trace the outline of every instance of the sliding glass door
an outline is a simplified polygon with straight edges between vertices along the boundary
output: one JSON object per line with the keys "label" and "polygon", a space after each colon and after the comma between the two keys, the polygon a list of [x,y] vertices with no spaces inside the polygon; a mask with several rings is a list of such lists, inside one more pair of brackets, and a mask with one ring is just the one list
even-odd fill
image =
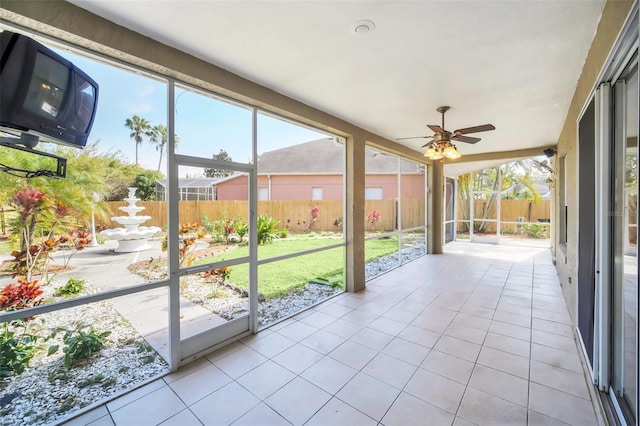
{"label": "sliding glass door", "polygon": [[637,210],[638,178],[638,65],[637,56],[626,67],[621,77],[614,86],[614,125],[613,192],[613,257],[612,307],[611,370],[611,394],[618,406],[620,413],[629,424],[636,424],[637,414],[638,356],[637,358],[638,311]]}

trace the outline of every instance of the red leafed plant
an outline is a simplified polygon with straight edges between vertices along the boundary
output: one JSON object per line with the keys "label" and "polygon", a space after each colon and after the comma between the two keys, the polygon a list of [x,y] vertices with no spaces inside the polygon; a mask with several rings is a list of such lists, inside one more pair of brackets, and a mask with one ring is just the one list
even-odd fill
{"label": "red leafed plant", "polygon": [[92,240],[92,236],[90,232],[83,231],[79,230],[70,230],[68,238],[63,237],[64,239],[63,244],[70,241],[76,250],[81,250],[85,248],[91,244]]}
{"label": "red leafed plant", "polygon": [[214,277],[223,281],[228,277],[229,271],[228,267],[224,267],[222,268],[218,268],[209,270],[202,273],[201,277],[203,278]]}
{"label": "red leafed plant", "polygon": [[218,284],[224,283],[230,272],[228,267],[224,267],[222,268],[218,268],[205,271],[201,275],[202,278],[213,278],[209,281],[212,287],[212,292],[209,297],[216,297],[218,294]]}
{"label": "red leafed plant", "polygon": [[17,284],[9,284],[5,286],[0,294],[0,309],[8,311],[28,308],[42,304],[44,300],[40,296],[43,292],[40,287],[38,280],[27,281],[19,278]]}
{"label": "red leafed plant", "polygon": [[27,184],[25,183],[22,189],[17,191],[12,201],[22,209],[20,212],[20,217],[23,222],[27,222],[28,219],[36,214],[37,210],[42,206],[46,193],[40,192],[38,188],[32,188]]}
{"label": "red leafed plant", "polygon": [[[204,237],[205,233],[201,226],[197,224],[181,224],[179,230],[179,237],[180,235],[178,258],[179,256],[179,265],[189,267],[195,259],[194,251],[197,246],[197,242]],[[162,250],[163,252],[168,250],[168,235],[162,243]]]}
{"label": "red leafed plant", "polygon": [[311,209],[310,214],[311,218],[309,222],[309,224],[306,229],[307,231],[311,231],[312,228],[314,223],[316,222],[319,215],[319,207],[315,207]]}
{"label": "red leafed plant", "polygon": [[12,267],[14,276],[23,276],[26,281],[30,281],[33,274],[40,273],[46,278],[51,253],[59,249],[70,240],[74,249],[80,250],[86,247],[91,240],[89,234],[80,232],[74,233],[74,228],[77,222],[76,211],[70,206],[62,202],[52,195],[41,191],[26,184],[16,191],[12,201],[19,213],[20,220],[14,225],[21,235],[21,245],[19,250],[12,253],[14,257]]}
{"label": "red leafed plant", "polygon": [[367,222],[371,224],[372,231],[373,230],[375,230],[375,226],[377,222],[381,219],[381,216],[379,212],[377,212],[374,208],[367,216]]}
{"label": "red leafed plant", "polygon": [[317,207],[313,207],[315,208],[311,209],[311,215],[312,219],[316,220],[319,214],[319,210],[321,210]]}

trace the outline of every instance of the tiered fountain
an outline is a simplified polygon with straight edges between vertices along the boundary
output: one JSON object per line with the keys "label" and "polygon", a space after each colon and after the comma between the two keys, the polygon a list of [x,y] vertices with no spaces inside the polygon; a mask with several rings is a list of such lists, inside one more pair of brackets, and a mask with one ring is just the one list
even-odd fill
{"label": "tiered fountain", "polygon": [[152,218],[149,216],[137,216],[138,213],[146,208],[135,205],[140,200],[135,195],[136,187],[128,188],[128,197],[124,199],[129,205],[118,209],[128,214],[127,216],[118,216],[110,218],[114,221],[125,227],[123,228],[106,229],[100,232],[100,235],[112,240],[116,240],[120,243],[114,252],[136,252],[150,249],[151,247],[148,242],[149,238],[162,230],[158,227],[152,226],[146,227],[139,225]]}

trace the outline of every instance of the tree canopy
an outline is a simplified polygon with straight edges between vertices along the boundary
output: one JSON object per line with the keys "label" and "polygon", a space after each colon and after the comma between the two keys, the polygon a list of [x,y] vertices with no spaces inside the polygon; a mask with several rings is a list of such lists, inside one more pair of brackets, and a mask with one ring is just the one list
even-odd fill
{"label": "tree canopy", "polygon": [[[220,178],[228,176],[233,175],[233,171],[224,169],[210,168],[205,168],[204,173],[205,176],[211,178]],[[233,161],[231,157],[224,149],[220,149],[219,153],[213,155],[212,159],[216,160],[225,161]]]}
{"label": "tree canopy", "polygon": [[[82,150],[58,146],[52,147],[52,152],[56,155],[67,159],[66,178],[62,179],[41,176],[27,179],[7,173],[0,173],[0,205],[7,205],[15,194],[16,189],[21,188],[26,181],[32,187],[51,194],[55,194],[58,199],[89,215],[92,205],[91,199],[94,191],[99,194],[102,201],[122,200],[127,194],[127,188],[135,184],[136,177],[147,171],[139,166],[128,163],[119,151],[99,152],[99,141],[88,145]],[[0,147],[0,163],[17,169],[34,170],[52,169],[55,165],[55,160],[50,158],[14,149]]]}

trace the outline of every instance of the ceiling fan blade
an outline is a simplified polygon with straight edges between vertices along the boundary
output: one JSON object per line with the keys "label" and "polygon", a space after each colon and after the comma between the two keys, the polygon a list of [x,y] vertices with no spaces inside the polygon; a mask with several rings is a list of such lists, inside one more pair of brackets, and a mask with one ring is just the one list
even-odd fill
{"label": "ceiling fan blade", "polygon": [[423,138],[431,138],[434,136],[430,136],[431,135],[427,136],[420,136],[412,137],[396,138],[395,140],[399,141],[402,140],[412,139]]}
{"label": "ceiling fan blade", "polygon": [[491,124],[486,124],[482,125],[476,126],[455,130],[453,133],[456,135],[481,132],[493,130],[495,130],[495,126]]}
{"label": "ceiling fan blade", "polygon": [[445,132],[443,128],[438,125],[427,125],[427,127],[428,127],[436,133],[440,133],[441,134]]}
{"label": "ceiling fan blade", "polygon": [[472,144],[479,142],[482,138],[472,137],[459,135],[455,135],[451,137],[451,140],[455,140],[455,141],[467,143]]}
{"label": "ceiling fan blade", "polygon": [[429,146],[433,141],[433,139],[432,139],[424,145],[420,147],[423,148]]}

